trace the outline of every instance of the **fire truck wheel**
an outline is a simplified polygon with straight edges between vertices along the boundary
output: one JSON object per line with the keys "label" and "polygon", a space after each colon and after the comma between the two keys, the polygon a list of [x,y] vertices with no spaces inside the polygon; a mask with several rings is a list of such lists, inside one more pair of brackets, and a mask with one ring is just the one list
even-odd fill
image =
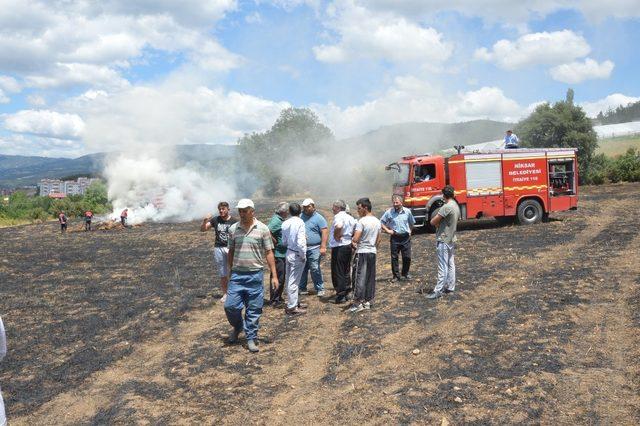
{"label": "fire truck wheel", "polygon": [[518,223],[522,225],[526,225],[538,223],[542,220],[543,216],[543,211],[541,206],[539,202],[535,200],[531,199],[527,199],[522,202],[518,207],[517,211],[517,215]]}

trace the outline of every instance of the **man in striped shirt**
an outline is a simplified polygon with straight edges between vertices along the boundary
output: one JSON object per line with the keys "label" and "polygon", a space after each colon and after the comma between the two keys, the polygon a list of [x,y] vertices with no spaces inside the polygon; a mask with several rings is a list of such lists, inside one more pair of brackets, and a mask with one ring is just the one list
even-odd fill
{"label": "man in striped shirt", "polygon": [[[224,306],[229,323],[234,327],[229,337],[229,343],[236,343],[240,333],[244,330],[249,351],[258,353],[257,340],[257,334],[259,326],[259,320],[262,312],[264,292],[263,278],[265,259],[271,273],[271,285],[277,289],[279,285],[275,266],[274,247],[270,232],[267,226],[255,218],[254,203],[248,199],[241,199],[236,206],[241,220],[230,228],[229,249],[228,257],[230,277],[226,300]],[[245,314],[243,320],[242,313],[244,308]]]}

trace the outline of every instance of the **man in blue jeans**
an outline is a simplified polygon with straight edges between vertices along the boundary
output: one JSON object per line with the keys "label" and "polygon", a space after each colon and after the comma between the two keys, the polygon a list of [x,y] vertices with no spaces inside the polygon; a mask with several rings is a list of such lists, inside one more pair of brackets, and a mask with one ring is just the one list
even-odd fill
{"label": "man in blue jeans", "polygon": [[443,293],[450,293],[454,292],[456,283],[454,253],[455,251],[457,223],[460,219],[460,210],[454,197],[455,193],[454,189],[451,185],[447,185],[442,189],[442,193],[445,203],[438,211],[436,215],[432,218],[430,222],[436,229],[436,251],[438,262],[438,266],[437,283],[432,293],[427,295],[428,299],[437,299],[441,297]]}
{"label": "man in blue jeans", "polygon": [[[269,228],[264,224],[255,218],[254,203],[248,199],[241,199],[237,205],[240,220],[229,229],[229,238],[228,242],[229,252],[228,257],[230,277],[224,309],[229,323],[234,327],[228,338],[229,343],[236,343],[240,333],[244,330],[249,351],[258,353],[257,334],[264,301],[264,292],[263,279],[265,259],[271,273],[271,284],[276,290],[279,286],[273,250],[274,246]],[[244,308],[245,314],[243,320],[242,313]]]}
{"label": "man in blue jeans", "polygon": [[312,199],[308,198],[302,202],[303,212],[300,217],[305,223],[307,242],[306,262],[299,285],[300,290],[299,294],[312,294],[307,290],[308,274],[310,271],[315,290],[314,294],[321,296],[325,295],[323,278],[320,266],[320,259],[326,254],[326,250],[329,233],[326,219],[316,211],[315,204]]}

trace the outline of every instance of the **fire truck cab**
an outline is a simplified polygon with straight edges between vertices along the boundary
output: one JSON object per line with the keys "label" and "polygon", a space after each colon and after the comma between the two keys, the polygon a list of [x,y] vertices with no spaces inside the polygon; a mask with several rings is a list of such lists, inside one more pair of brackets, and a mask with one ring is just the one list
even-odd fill
{"label": "fire truck cab", "polygon": [[448,157],[428,154],[406,156],[399,161],[388,165],[387,170],[394,170],[393,194],[402,195],[406,207],[410,208],[416,219],[416,225],[431,228],[429,222],[433,215],[443,203],[442,188],[449,183],[455,190],[455,200],[460,205],[461,220],[485,217],[494,217],[500,221],[509,221],[515,219],[521,224],[537,223],[548,216],[551,211],[577,210],[578,196],[578,178],[576,148],[552,148],[526,149],[522,148],[467,152],[461,151]]}

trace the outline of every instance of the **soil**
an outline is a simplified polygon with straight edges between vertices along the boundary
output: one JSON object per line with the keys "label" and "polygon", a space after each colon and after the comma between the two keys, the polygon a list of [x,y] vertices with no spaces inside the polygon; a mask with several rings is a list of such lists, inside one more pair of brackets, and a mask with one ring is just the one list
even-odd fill
{"label": "soil", "polygon": [[[306,296],[309,314],[292,320],[280,309],[265,307],[261,321],[259,354],[250,354],[242,342],[231,346],[224,342],[229,329],[219,297],[212,255],[213,235],[199,232],[199,222],[180,224],[149,224],[133,228],[60,234],[55,223],[0,229],[0,310],[7,329],[9,352],[0,369],[0,383],[11,425],[52,424],[247,424],[640,424],[640,214],[640,184],[621,184],[583,188],[578,211],[552,214],[549,222],[528,226],[504,225],[488,219],[461,224],[456,259],[458,283],[457,292],[432,302],[415,290],[433,287],[436,271],[433,234],[416,234],[413,239],[412,282],[390,283],[389,249],[382,243],[378,260],[377,298],[372,310],[350,315],[327,297]],[[323,265],[327,288],[331,288],[327,259]]]}

